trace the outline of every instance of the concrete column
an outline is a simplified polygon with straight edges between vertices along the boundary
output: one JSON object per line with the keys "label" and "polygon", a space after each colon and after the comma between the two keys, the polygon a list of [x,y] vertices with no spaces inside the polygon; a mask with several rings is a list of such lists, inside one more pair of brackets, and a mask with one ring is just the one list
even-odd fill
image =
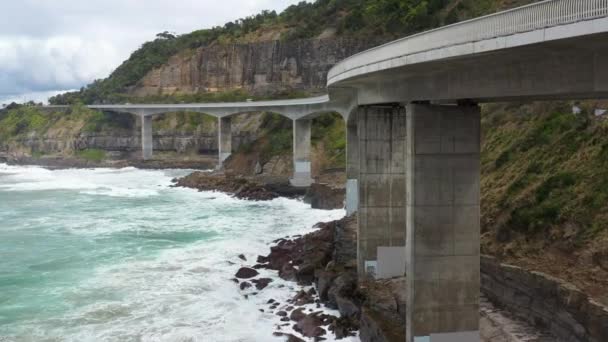
{"label": "concrete column", "polygon": [[309,187],[313,182],[311,175],[311,161],[310,157],[311,145],[311,132],[312,120],[293,120],[293,146],[294,168],[294,173],[293,177],[290,181],[293,186],[302,187]]}
{"label": "concrete column", "polygon": [[405,275],[406,218],[405,205],[406,181],[405,167],[406,147],[406,121],[405,108],[394,106],[370,106],[358,108],[359,174],[358,185],[359,189],[358,232],[358,273],[360,277],[371,276],[378,278],[387,278]]}
{"label": "concrete column", "polygon": [[407,269],[408,295],[406,321],[407,342],[465,341],[470,342],[479,341],[480,242],[480,111],[478,106],[442,106],[411,104],[407,106],[407,209]]}
{"label": "concrete column", "polygon": [[223,117],[218,119],[218,140],[219,162],[219,167],[221,168],[225,160],[231,155],[232,151],[232,140],[231,121],[231,117]]}
{"label": "concrete column", "polygon": [[148,160],[152,158],[153,152],[153,145],[152,122],[152,116],[147,116],[141,115],[141,134],[142,152],[142,156],[144,160]]}
{"label": "concrete column", "polygon": [[359,200],[358,186],[359,170],[359,144],[357,128],[357,111],[353,111],[346,124],[347,157],[346,164],[346,173],[347,177],[346,188],[346,214],[351,215],[358,210]]}

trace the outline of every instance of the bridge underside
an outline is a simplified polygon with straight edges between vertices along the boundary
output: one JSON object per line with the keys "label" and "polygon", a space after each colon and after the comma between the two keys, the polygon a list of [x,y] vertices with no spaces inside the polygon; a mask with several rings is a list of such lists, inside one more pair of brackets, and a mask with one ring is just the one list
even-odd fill
{"label": "bridge underside", "polygon": [[578,39],[570,39],[495,51],[446,59],[383,71],[341,82],[339,86],[350,87],[358,90],[358,104],[404,103],[416,101],[452,102],[459,100],[469,99],[479,103],[484,102],[600,98],[608,98],[608,38],[608,34],[598,34]]}

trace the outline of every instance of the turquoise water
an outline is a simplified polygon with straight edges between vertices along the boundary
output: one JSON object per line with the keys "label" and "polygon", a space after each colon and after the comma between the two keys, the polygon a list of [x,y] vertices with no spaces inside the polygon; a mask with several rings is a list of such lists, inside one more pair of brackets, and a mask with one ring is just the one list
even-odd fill
{"label": "turquoise water", "polygon": [[147,171],[130,168],[118,170],[104,169],[50,171],[37,167],[16,167],[0,164],[0,341],[270,341],[276,318],[259,312],[257,306],[271,298],[287,298],[294,285],[277,280],[266,290],[255,298],[245,299],[230,279],[242,263],[236,256],[243,253],[252,261],[259,254],[267,254],[269,242],[277,238],[309,231],[314,223],[343,217],[343,211],[319,211],[295,200],[279,199],[266,202],[253,202],[237,200],[223,194],[170,187],[172,178],[188,173],[184,171]]}

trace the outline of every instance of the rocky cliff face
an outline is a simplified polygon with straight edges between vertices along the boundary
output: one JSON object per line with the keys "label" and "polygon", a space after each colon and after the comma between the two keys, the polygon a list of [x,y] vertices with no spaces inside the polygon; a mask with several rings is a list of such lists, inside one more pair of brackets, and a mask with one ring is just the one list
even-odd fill
{"label": "rocky cliff face", "polygon": [[380,44],[386,39],[379,38],[362,39],[348,38],[326,38],[294,41],[271,41],[246,44],[213,45],[183,52],[172,57],[167,64],[150,72],[130,90],[131,95],[139,96],[156,95],[168,95],[179,93],[217,92],[238,89],[243,89],[254,94],[271,94],[288,90],[304,90],[310,92],[324,92],[328,70],[339,61],[358,52]]}

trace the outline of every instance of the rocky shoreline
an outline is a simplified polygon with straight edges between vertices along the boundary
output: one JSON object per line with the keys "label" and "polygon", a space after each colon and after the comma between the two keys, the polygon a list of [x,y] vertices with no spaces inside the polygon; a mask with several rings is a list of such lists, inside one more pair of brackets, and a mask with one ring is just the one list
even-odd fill
{"label": "rocky shoreline", "polygon": [[0,163],[5,163],[9,165],[18,165],[22,166],[33,165],[44,167],[50,169],[87,168],[117,168],[134,167],[142,169],[188,169],[209,170],[214,168],[218,161],[212,157],[198,158],[190,160],[184,159],[159,159],[146,161],[134,158],[120,159],[108,159],[100,161],[95,161],[69,156],[45,156],[40,158],[28,156],[17,156],[0,153]]}
{"label": "rocky shoreline", "polygon": [[[358,335],[362,342],[380,342],[405,341],[406,277],[381,280],[366,279],[358,281],[356,271],[356,218],[352,216],[336,221],[316,224],[314,232],[301,236],[276,240],[268,255],[259,257],[254,265],[240,269],[233,280],[241,290],[253,288],[260,292],[273,280],[266,278],[256,279],[258,269],[275,270],[280,278],[297,283],[306,290],[297,290],[287,303],[269,303],[263,310],[269,310],[280,318],[281,323],[276,326],[275,336],[283,336],[288,341],[298,342],[308,340],[321,341],[331,333],[336,340]],[[482,297],[480,308],[482,342],[540,342],[559,341],[546,329],[529,323],[501,308],[501,306]],[[324,314],[323,308],[339,311],[339,316]],[[304,306],[314,304],[317,309],[305,311]],[[298,334],[283,332],[289,327]]]}

